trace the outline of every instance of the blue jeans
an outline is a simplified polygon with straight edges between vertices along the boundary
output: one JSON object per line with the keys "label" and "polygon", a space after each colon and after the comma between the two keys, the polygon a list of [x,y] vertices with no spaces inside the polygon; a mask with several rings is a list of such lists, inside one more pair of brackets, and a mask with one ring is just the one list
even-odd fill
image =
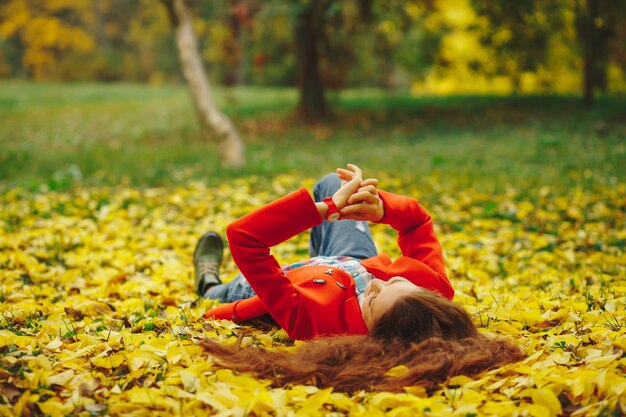
{"label": "blue jeans", "polygon": [[[309,244],[309,256],[346,256],[363,260],[377,255],[377,251],[370,231],[368,222],[364,221],[344,220],[329,222],[324,220],[321,224],[311,229]],[[249,298],[256,294],[244,276],[240,272],[231,282],[214,286],[207,290],[204,298],[215,299],[227,303]],[[315,201],[320,202],[323,198],[333,195],[341,186],[341,180],[334,172],[325,176],[315,185],[313,192]]]}

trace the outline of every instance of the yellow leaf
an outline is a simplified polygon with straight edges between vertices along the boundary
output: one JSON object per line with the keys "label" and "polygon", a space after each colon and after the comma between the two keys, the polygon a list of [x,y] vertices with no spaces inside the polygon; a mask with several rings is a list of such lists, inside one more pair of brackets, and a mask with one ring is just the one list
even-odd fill
{"label": "yellow leaf", "polygon": [[396,377],[404,375],[409,369],[404,365],[398,365],[388,370],[384,375],[388,377]]}
{"label": "yellow leaf", "polygon": [[585,374],[581,375],[577,375],[573,382],[571,384],[571,391],[574,396],[577,397],[581,396],[588,388],[589,384],[588,381],[589,375]]}
{"label": "yellow leaf", "polygon": [[550,415],[553,417],[562,414],[562,408],[560,403],[557,397],[551,389],[545,388],[538,388],[533,391],[532,396],[533,403],[539,405],[546,407],[549,411]]}
{"label": "yellow leaf", "polygon": [[333,392],[330,396],[327,402],[330,404],[336,409],[343,412],[347,412],[355,405],[354,401],[350,397],[343,393]]}
{"label": "yellow leaf", "polygon": [[172,346],[168,348],[166,357],[168,362],[171,364],[176,364],[182,359],[183,355],[184,347],[180,346]]}
{"label": "yellow leaf", "polygon": [[623,335],[616,339],[612,342],[614,346],[622,350],[622,351],[626,351],[626,335]]}
{"label": "yellow leaf", "polygon": [[497,390],[507,383],[507,379],[503,378],[500,378],[491,384],[485,387],[485,390],[489,391],[493,391]]}
{"label": "yellow leaf", "polygon": [[38,405],[41,410],[44,414],[55,416],[66,415],[70,413],[74,408],[71,402],[62,402],[58,397],[52,397],[44,402],[40,402]]}
{"label": "yellow leaf", "polygon": [[109,356],[104,357],[100,356],[92,358],[90,361],[94,366],[107,369],[114,369],[119,367],[125,362],[125,358],[122,353],[117,352]]}
{"label": "yellow leaf", "polygon": [[213,393],[213,397],[218,401],[224,406],[229,409],[234,407],[238,402],[239,398],[232,393],[231,393],[229,388],[225,385],[220,385],[217,390]]}
{"label": "yellow leaf", "polygon": [[51,360],[47,357],[43,355],[38,355],[35,360],[39,366],[43,369],[48,370],[52,370],[53,364]]}
{"label": "yellow leaf", "polygon": [[410,407],[406,406],[401,406],[396,408],[395,408],[387,413],[387,417],[413,417],[415,414],[413,410]]}
{"label": "yellow leaf", "polygon": [[15,335],[14,333],[7,330],[0,330],[0,348],[14,344],[19,347],[25,347],[30,345],[33,341],[32,337],[27,336]]}
{"label": "yellow leaf", "polygon": [[195,394],[195,398],[211,407],[215,410],[219,412],[226,412],[231,407],[226,406],[209,392],[202,392]]}
{"label": "yellow leaf", "polygon": [[610,386],[611,391],[615,393],[618,396],[622,396],[623,393],[626,392],[626,378],[620,377],[622,378],[616,378],[615,377],[616,381],[611,383]]}
{"label": "yellow leaf", "polygon": [[191,392],[196,392],[197,383],[199,382],[197,376],[190,372],[183,369],[178,370],[178,374],[180,377],[184,387],[186,391]]}
{"label": "yellow leaf", "polygon": [[452,386],[461,386],[467,383],[469,383],[475,381],[471,378],[464,375],[458,375],[451,378],[450,378],[447,384],[447,385]]}
{"label": "yellow leaf", "polygon": [[543,405],[539,404],[534,404],[521,403],[519,409],[522,415],[529,415],[533,417],[545,417],[552,416],[550,409]]}
{"label": "yellow leaf", "polygon": [[272,347],[273,343],[273,338],[269,335],[264,333],[262,334],[256,335],[255,339],[261,342],[264,347],[268,348]]}
{"label": "yellow leaf", "polygon": [[55,339],[48,343],[45,347],[46,349],[51,350],[55,350],[63,346],[63,342],[58,338],[55,338]]}
{"label": "yellow leaf", "polygon": [[409,387],[404,387],[405,392],[408,394],[421,398],[425,398],[428,396],[427,392],[425,388],[420,386],[407,386]]}
{"label": "yellow leaf", "polygon": [[306,399],[302,406],[304,409],[317,410],[322,409],[324,404],[327,402],[334,388],[327,388],[317,392]]}
{"label": "yellow leaf", "polygon": [[593,349],[589,349],[589,356],[585,357],[583,361],[588,364],[596,368],[601,368],[605,367],[610,363],[622,356],[623,352],[620,350],[613,354],[602,354],[601,350]]}
{"label": "yellow leaf", "polygon": [[14,416],[22,415],[22,411],[24,407],[30,399],[31,397],[31,393],[28,389],[22,393],[22,394],[16,403],[13,405],[12,412]]}
{"label": "yellow leaf", "polygon": [[155,365],[160,363],[159,359],[150,352],[140,350],[129,352],[126,356],[126,360],[128,361],[130,371],[134,371],[151,365]]}
{"label": "yellow leaf", "polygon": [[509,415],[514,406],[514,402],[510,401],[504,402],[486,401],[480,408],[480,410],[483,414],[497,416],[502,416]]}
{"label": "yellow leaf", "polygon": [[396,394],[384,392],[380,392],[382,393],[375,394],[370,401],[373,404],[381,408],[382,409],[387,410],[392,409],[398,406],[399,402],[398,396]]}
{"label": "yellow leaf", "polygon": [[46,379],[47,384],[51,385],[54,384],[63,386],[67,384],[68,382],[74,378],[74,371],[72,370],[67,370],[57,374],[48,376]]}

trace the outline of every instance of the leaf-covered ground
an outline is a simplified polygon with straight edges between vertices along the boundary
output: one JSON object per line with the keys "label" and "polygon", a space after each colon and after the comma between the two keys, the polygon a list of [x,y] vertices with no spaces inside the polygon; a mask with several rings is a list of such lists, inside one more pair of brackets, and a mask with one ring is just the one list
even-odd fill
{"label": "leaf-covered ground", "polygon": [[[504,193],[489,196],[477,188],[461,188],[436,178],[423,178],[419,184],[385,181],[386,188],[419,197],[433,214],[446,252],[458,301],[465,305],[482,331],[506,336],[528,353],[525,361],[488,372],[476,380],[457,376],[429,395],[418,387],[406,387],[405,393],[345,393],[305,386],[272,388],[268,382],[215,367],[195,341],[208,337],[230,344],[256,345],[271,348],[293,348],[281,330],[262,331],[225,322],[205,322],[200,316],[212,303],[194,296],[191,257],[196,240],[206,230],[223,231],[231,220],[303,183],[298,177],[282,176],[271,181],[255,179],[236,180],[212,189],[194,181],[177,187],[142,189],[124,187],[74,188],[67,192],[38,192],[15,189],[0,194],[0,277],[1,281],[0,354],[0,415],[300,415],[349,414],[353,416],[474,415],[623,415],[626,411],[626,295],[626,184],[564,189],[543,188],[526,190],[508,187]],[[306,234],[276,248],[278,259],[285,263],[306,256]],[[381,225],[372,228],[379,250],[398,256],[393,233]],[[233,275],[236,269],[227,255],[223,269],[225,278]]]}

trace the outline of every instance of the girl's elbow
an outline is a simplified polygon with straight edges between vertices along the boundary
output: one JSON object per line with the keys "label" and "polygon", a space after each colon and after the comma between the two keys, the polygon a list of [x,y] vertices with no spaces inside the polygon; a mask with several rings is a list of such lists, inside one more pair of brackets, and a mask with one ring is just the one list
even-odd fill
{"label": "girl's elbow", "polygon": [[226,229],[226,236],[229,243],[229,247],[235,245],[242,240],[243,236],[242,232],[240,227],[237,226],[236,222],[229,224]]}

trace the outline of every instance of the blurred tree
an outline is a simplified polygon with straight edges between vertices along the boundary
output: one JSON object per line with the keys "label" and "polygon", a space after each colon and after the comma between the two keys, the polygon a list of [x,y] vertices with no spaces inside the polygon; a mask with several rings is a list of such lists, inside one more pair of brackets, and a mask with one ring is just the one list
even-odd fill
{"label": "blurred tree", "polygon": [[[498,1],[488,0],[473,0],[473,5],[478,15],[487,20],[487,24],[479,28],[482,42],[494,49],[497,64],[493,69],[493,73],[509,75],[513,80],[517,90],[520,84],[520,76],[527,72],[536,72],[550,66],[550,58],[554,53],[556,43],[570,48],[569,59],[574,63],[577,53],[582,57],[582,94],[585,105],[590,108],[593,104],[595,92],[599,90],[607,91],[607,73],[611,60],[624,54],[623,44],[613,42],[618,28],[626,25],[626,3],[609,0],[555,0],[547,2],[539,0]],[[555,64],[562,66],[566,63],[562,61]]]}
{"label": "blurred tree", "polygon": [[199,52],[196,38],[189,13],[184,0],[161,0],[167,11],[174,28],[181,64],[185,78],[189,86],[196,110],[203,126],[217,138],[219,145],[221,162],[226,166],[237,167],[245,165],[244,144],[228,117],[221,113],[215,104]]}
{"label": "blurred tree", "polygon": [[325,88],[320,71],[320,51],[324,20],[324,15],[331,3],[331,1],[315,0],[304,2],[295,2],[294,7],[294,45],[296,58],[297,76],[297,83],[299,91],[299,100],[298,109],[301,115],[305,120],[312,121],[323,119],[327,116],[327,106],[325,94]]}
{"label": "blurred tree", "polygon": [[[150,78],[144,74],[139,75],[137,69],[144,61],[143,56],[135,45],[130,42],[128,34],[135,21],[141,18],[141,3],[131,0],[89,0],[93,17],[86,29],[95,40],[96,48],[88,55],[75,53],[66,59],[59,61],[59,71],[64,79],[97,79],[103,81],[117,81],[127,79],[146,81]],[[128,65],[133,61],[137,64]],[[132,61],[127,58],[132,55]]]}
{"label": "blurred tree", "polygon": [[577,34],[580,42],[580,48],[583,59],[583,94],[585,107],[593,107],[596,91],[607,91],[607,74],[610,62],[613,57],[617,58],[625,52],[623,42],[619,44],[611,42],[618,32],[618,28],[626,26],[626,3],[622,1],[604,0],[575,0]]}
{"label": "blurred tree", "polygon": [[[307,120],[321,120],[330,113],[328,94],[350,86],[383,86],[389,88],[410,88],[414,94],[493,93],[571,93],[582,89],[586,105],[591,105],[596,92],[626,90],[626,1],[600,0],[517,0],[264,0],[195,0],[188,3],[200,53],[211,81],[229,86],[247,84],[280,86],[297,85],[299,93],[299,112]],[[163,82],[180,80],[184,76],[177,58],[175,38],[168,24],[166,9],[152,0],[0,0],[0,77],[24,76],[39,79]]]}
{"label": "blurred tree", "polygon": [[322,0],[292,0],[291,13],[293,25],[294,45],[299,96],[298,111],[305,120],[314,122],[328,117],[329,111],[325,91],[329,89],[339,89],[346,86],[349,72],[364,50],[356,50],[354,46],[358,38],[364,34],[373,21],[372,11],[373,7],[373,0],[350,0],[344,1]]}
{"label": "blurred tree", "polygon": [[438,9],[436,0],[422,0],[416,1],[390,0],[385,2],[373,2],[373,22],[379,36],[375,39],[376,47],[376,53],[384,57],[384,66],[387,76],[383,83],[390,87],[399,82],[391,78],[397,76],[398,67],[410,74],[409,78],[416,80],[423,80],[428,71],[438,65],[442,68],[448,67],[449,63],[442,52],[442,41],[444,33],[452,31],[449,23],[441,18],[442,12]]}
{"label": "blurred tree", "polygon": [[230,25],[232,34],[231,38],[236,45],[234,54],[235,58],[234,68],[229,79],[227,80],[226,85],[240,85],[247,84],[248,80],[248,71],[250,64],[249,40],[250,40],[249,32],[252,28],[254,15],[254,11],[250,2],[237,1],[231,4]]}
{"label": "blurred tree", "polygon": [[473,5],[479,18],[487,20],[486,24],[476,25],[475,30],[479,32],[482,43],[491,47],[495,54],[493,65],[486,69],[481,63],[476,63],[477,70],[510,77],[515,91],[520,91],[521,78],[524,73],[535,72],[546,63],[552,34],[557,31],[563,30],[562,4],[558,1],[525,0],[507,1],[473,0]]}
{"label": "blurred tree", "polygon": [[290,11],[290,4],[285,2],[262,2],[254,16],[253,28],[248,33],[250,37],[250,53],[252,66],[249,81],[254,84],[292,86],[296,77],[296,60],[293,51],[293,34]]}
{"label": "blurred tree", "polygon": [[6,0],[0,4],[0,37],[10,40],[14,48],[18,49],[22,62],[23,67],[34,79],[43,79],[51,77],[60,55],[69,51],[74,51],[85,53],[92,51],[95,44],[93,36],[85,28],[95,19],[89,2],[78,0]]}
{"label": "blurred tree", "polygon": [[4,60],[8,66],[9,76],[26,76],[38,79],[76,80],[81,79],[112,81],[121,80],[152,81],[157,82],[167,76],[172,79],[178,76],[179,67],[176,61],[171,31],[167,27],[167,18],[161,5],[151,0],[10,0],[6,3],[0,2],[0,39],[2,39]]}

